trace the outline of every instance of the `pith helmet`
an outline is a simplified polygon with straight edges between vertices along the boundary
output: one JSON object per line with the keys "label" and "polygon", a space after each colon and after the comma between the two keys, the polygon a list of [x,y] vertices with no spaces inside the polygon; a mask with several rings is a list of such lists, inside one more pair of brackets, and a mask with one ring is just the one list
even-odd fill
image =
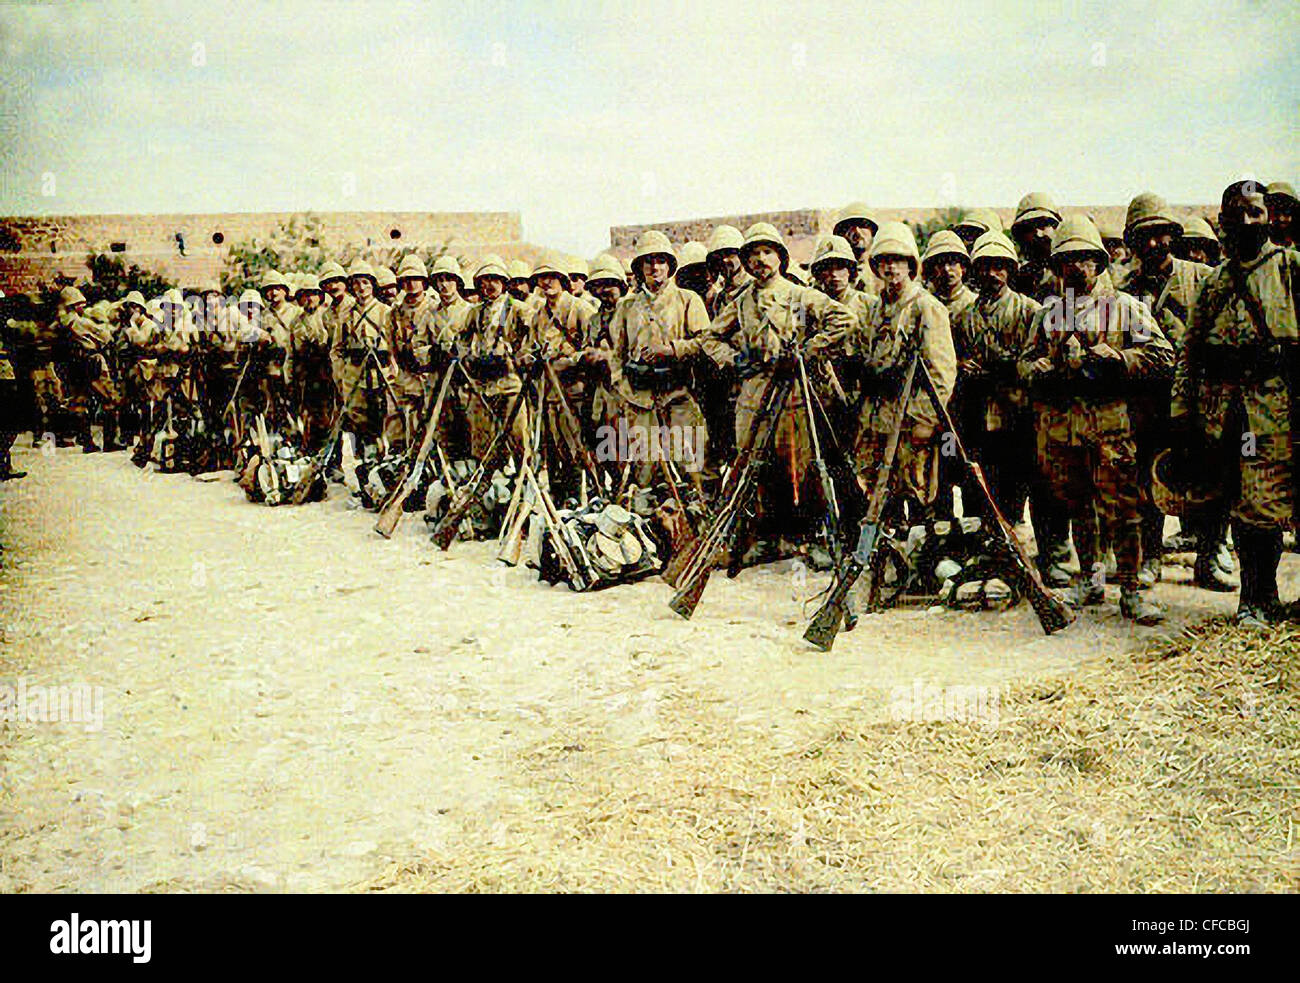
{"label": "pith helmet", "polygon": [[64,287],[60,293],[59,302],[64,306],[71,306],[77,304],[84,304],[86,299],[80,290],[74,286]]}
{"label": "pith helmet", "polygon": [[985,208],[976,208],[965,211],[960,220],[952,229],[960,235],[963,231],[977,237],[987,232],[1003,232],[1003,225],[997,213],[991,209]]}
{"label": "pith helmet", "polygon": [[243,291],[240,296],[238,302],[239,305],[253,305],[261,307],[263,302],[261,296],[257,291],[250,288]]}
{"label": "pith helmet", "polygon": [[310,274],[301,274],[295,296],[299,296],[304,293],[311,292],[321,292],[318,278]]}
{"label": "pith helmet", "polygon": [[743,256],[759,245],[769,245],[777,250],[781,258],[781,269],[784,273],[789,264],[789,255],[788,250],[780,234],[772,224],[765,222],[753,223],[744,233],[744,243],[741,251]]}
{"label": "pith helmet", "polygon": [[744,243],[744,236],[737,228],[726,224],[715,227],[707,243],[707,253],[710,257],[715,253],[730,250],[739,251]]}
{"label": "pith helmet", "polygon": [[969,267],[970,261],[970,256],[964,243],[955,232],[948,230],[942,230],[933,234],[928,241],[926,250],[922,258],[922,265],[941,256],[957,256]]}
{"label": "pith helmet", "polygon": [[592,261],[589,268],[588,285],[593,286],[602,281],[611,281],[616,282],[626,289],[627,283],[622,264],[614,257],[608,254],[601,254]]}
{"label": "pith helmet", "polygon": [[679,272],[693,266],[704,266],[707,262],[707,249],[704,244],[697,241],[688,241],[680,248],[680,263]]}
{"label": "pith helmet", "polygon": [[403,258],[399,265],[396,276],[396,280],[409,279],[421,279],[427,282],[430,277],[423,261],[417,255],[411,254]]}
{"label": "pith helmet", "polygon": [[529,264],[521,260],[516,259],[511,261],[508,265],[508,276],[509,280],[513,281],[521,279],[526,280],[531,280],[532,269]]}
{"label": "pith helmet", "polygon": [[585,279],[589,279],[589,268],[588,263],[584,259],[577,257],[571,257],[567,260],[565,270],[571,280],[574,276],[581,277]]}
{"label": "pith helmet", "polygon": [[994,261],[1005,262],[1014,266],[1018,266],[1018,257],[1014,246],[1010,239],[1002,232],[989,231],[983,234],[975,241],[971,255],[972,265],[982,260],[990,262]]}
{"label": "pith helmet", "polygon": [[919,266],[920,258],[914,234],[910,226],[902,222],[890,221],[882,224],[878,229],[869,252],[869,262],[874,272],[878,261],[882,256],[902,256],[909,260],[914,276]]}
{"label": "pith helmet", "polygon": [[265,273],[259,285],[259,289],[264,291],[271,287],[280,287],[288,293],[292,292],[291,286],[287,279],[280,273],[273,269]]}
{"label": "pith helmet", "polygon": [[1300,201],[1294,188],[1290,183],[1279,181],[1270,183],[1265,190],[1266,202],[1270,204],[1284,202],[1289,203],[1292,208],[1300,207]]}
{"label": "pith helmet", "polygon": [[553,275],[559,278],[567,290],[569,286],[569,277],[560,261],[552,257],[547,257],[534,268],[529,278],[529,285],[536,288],[539,276],[546,274]]}
{"label": "pith helmet", "polygon": [[138,290],[132,290],[126,294],[121,302],[123,305],[132,304],[143,310],[146,306],[144,297]]}
{"label": "pith helmet", "polygon": [[663,255],[669,258],[669,275],[675,274],[678,264],[678,259],[668,238],[662,231],[652,229],[643,233],[637,242],[635,253],[631,261],[632,268],[634,273],[638,272],[638,266],[642,260],[653,255]]}
{"label": "pith helmet", "polygon": [[497,254],[488,254],[481,259],[475,270],[473,277],[475,283],[483,277],[496,277],[508,281],[510,277],[505,261]]}
{"label": "pith helmet", "polygon": [[815,246],[810,263],[810,269],[815,273],[818,266],[835,262],[840,262],[850,267],[855,267],[857,263],[856,258],[848,241],[841,236],[833,235],[821,238]]}
{"label": "pith helmet", "polygon": [[319,276],[319,281],[322,286],[332,280],[339,279],[346,280],[347,275],[342,266],[335,261],[327,261],[321,269]]}
{"label": "pith helmet", "polygon": [[368,277],[377,287],[378,283],[376,275],[372,267],[358,257],[349,267],[347,271],[347,277],[350,279],[356,277]]}
{"label": "pith helmet", "polygon": [[1049,219],[1056,223],[1061,223],[1061,215],[1052,198],[1046,192],[1031,192],[1023,197],[1018,204],[1015,217],[1012,224],[1013,231],[1019,225],[1041,219]]}
{"label": "pith helmet", "polygon": [[434,279],[441,275],[446,275],[454,277],[462,289],[466,289],[468,285],[457,258],[449,254],[443,254],[436,259],[430,277]]}
{"label": "pith helmet", "polygon": [[1069,254],[1095,254],[1103,270],[1108,266],[1110,259],[1096,226],[1090,219],[1083,215],[1069,215],[1057,227],[1052,238],[1051,257],[1053,262]]}
{"label": "pith helmet", "polygon": [[1145,191],[1133,198],[1127,209],[1124,232],[1125,240],[1131,243],[1132,236],[1140,230],[1149,231],[1156,227],[1164,227],[1176,237],[1181,236],[1181,223],[1172,213],[1166,201],[1161,196]]}
{"label": "pith helmet", "polygon": [[377,286],[382,287],[395,286],[397,283],[397,278],[391,269],[381,265],[375,269],[374,273]]}
{"label": "pith helmet", "polygon": [[1202,240],[1216,249],[1220,247],[1219,241],[1208,221],[1200,216],[1191,216],[1182,222],[1182,238],[1186,240]]}
{"label": "pith helmet", "polygon": [[880,223],[875,215],[864,202],[852,202],[840,209],[837,214],[833,228],[834,234],[843,236],[844,228],[853,223],[863,223],[870,226],[874,235],[880,228]]}

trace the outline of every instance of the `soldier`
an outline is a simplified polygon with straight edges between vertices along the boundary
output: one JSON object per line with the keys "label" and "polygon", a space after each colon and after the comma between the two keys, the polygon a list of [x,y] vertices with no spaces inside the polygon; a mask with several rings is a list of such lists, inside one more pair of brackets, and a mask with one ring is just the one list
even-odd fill
{"label": "soldier", "polygon": [[236,345],[236,355],[239,366],[238,390],[235,396],[235,411],[238,421],[235,430],[242,438],[255,430],[257,416],[266,412],[266,390],[263,377],[265,362],[263,351],[270,341],[268,331],[263,325],[263,299],[256,290],[247,289],[240,295],[232,328]]}
{"label": "soldier", "polygon": [[362,444],[358,457],[364,457],[366,448],[374,446],[382,435],[387,414],[394,375],[390,343],[387,333],[389,308],[375,297],[376,279],[373,269],[364,260],[356,259],[348,269],[348,288],[354,302],[339,322],[339,332],[332,342],[331,351],[336,387],[343,397],[352,394],[343,407],[346,418],[345,426]]}
{"label": "soldier", "polygon": [[[509,274],[504,260],[493,253],[480,260],[473,279],[482,299],[472,308],[463,332],[455,338],[453,348],[465,373],[465,384],[460,390],[460,405],[468,426],[471,454],[480,460],[496,434],[496,420],[503,419],[512,400],[523,386],[513,356],[526,337],[529,307],[508,292]],[[521,411],[516,417],[511,437],[515,453],[520,453],[529,432],[527,412]]]}
{"label": "soldier", "polygon": [[621,263],[610,254],[601,254],[590,264],[587,291],[601,304],[589,321],[584,358],[591,371],[592,398],[590,418],[598,436],[602,427],[614,428],[621,413],[621,405],[610,383],[610,366],[613,343],[611,328],[618,304],[628,291]]}
{"label": "soldier", "polygon": [[[790,347],[805,348],[811,355],[842,346],[856,326],[856,318],[846,307],[817,290],[795,285],[783,275],[789,264],[789,250],[772,224],[759,222],[746,229],[741,257],[753,281],[719,312],[702,338],[673,345],[683,354],[696,347],[715,362],[735,370],[741,385],[736,407],[735,439],[738,452],[749,446],[763,395],[780,359]],[[763,562],[794,549],[782,534],[807,535],[826,510],[812,459],[810,412],[799,386],[794,386],[779,413],[772,458],[760,478],[753,547],[744,562]]]}
{"label": "soldier", "polygon": [[[609,360],[611,388],[623,412],[619,429],[628,436],[625,448],[621,440],[602,443],[597,452],[599,460],[618,460],[631,468],[632,481],[643,488],[654,483],[657,454],[685,469],[698,485],[708,450],[703,414],[688,388],[690,360],[698,354],[701,334],[709,324],[703,301],[696,292],[684,290],[671,280],[679,262],[665,233],[648,229],[638,240],[632,262],[637,287],[617,305],[609,327],[612,349]],[[634,439],[647,434],[646,444]]]}
{"label": "soldier", "polygon": [[584,360],[589,324],[594,312],[590,304],[567,291],[568,278],[558,262],[545,260],[532,272],[531,284],[541,298],[530,324],[528,351],[522,355],[521,364],[528,365],[534,356],[550,360],[574,418],[572,422],[562,410],[561,395],[546,386],[545,422],[547,438],[553,452],[547,459],[551,463],[550,476],[559,496],[563,499],[579,490],[581,452],[576,449],[591,435],[581,431],[582,421],[591,418]]}
{"label": "soldier", "polygon": [[[819,240],[812,253],[810,270],[818,288],[829,297],[847,308],[855,317],[859,325],[871,322],[876,316],[881,301],[877,296],[865,293],[852,287],[858,268],[856,259],[848,242],[842,237],[832,235]],[[856,433],[859,382],[853,360],[828,358],[818,367],[826,373],[825,383],[832,396],[825,402],[837,429],[847,433]]]}
{"label": "soldier", "polygon": [[[849,337],[850,349],[860,363],[863,382],[862,406],[854,458],[860,485],[869,494],[897,420],[896,412],[910,358],[917,352],[926,364],[939,398],[947,405],[956,382],[956,361],[947,309],[918,282],[920,259],[912,229],[902,222],[884,222],[878,229],[868,258],[873,273],[881,282],[880,303],[870,319]],[[938,417],[927,395],[918,386],[907,406],[897,453],[899,489],[927,508],[938,495]]]}
{"label": "soldier", "polygon": [[880,224],[872,211],[863,202],[854,202],[841,209],[837,215],[833,228],[833,234],[843,237],[848,241],[859,263],[858,275],[852,285],[856,289],[872,294],[879,293],[879,284],[871,270],[869,259],[870,249]]}
{"label": "soldier", "polygon": [[743,245],[743,234],[731,225],[719,225],[713,230],[706,248],[706,260],[711,279],[710,286],[704,298],[709,316],[714,318],[722,307],[734,299],[752,279],[745,270],[740,258],[740,250]]}
{"label": "soldier", "polygon": [[75,440],[71,432],[71,421],[67,412],[64,381],[57,368],[62,352],[61,333],[57,319],[48,317],[44,305],[35,305],[31,352],[31,381],[38,417],[33,434],[32,447],[38,446],[46,435],[53,439],[57,447],[73,446]]}
{"label": "soldier", "polygon": [[1266,189],[1265,198],[1269,214],[1270,238],[1274,244],[1286,247],[1296,246],[1295,233],[1295,216],[1300,207],[1300,202],[1293,187],[1288,182],[1272,182]]}
{"label": "soldier", "polygon": [[375,295],[378,300],[391,308],[397,299],[400,291],[397,277],[391,269],[381,265],[375,268],[375,276],[377,285]]}
{"label": "soldier", "polygon": [[1300,283],[1300,252],[1269,242],[1269,211],[1260,185],[1244,180],[1230,185],[1222,194],[1220,220],[1229,259],[1206,278],[1194,302],[1176,372],[1172,410],[1175,448],[1183,448],[1188,461],[1197,471],[1227,472],[1233,534],[1240,563],[1241,584],[1237,621],[1258,628],[1278,616],[1277,569],[1281,554],[1283,530],[1296,523],[1295,458],[1293,441],[1295,344],[1300,336],[1296,285]]}
{"label": "soldier", "polygon": [[[23,478],[27,473],[13,470],[11,460],[11,449],[17,437],[16,423],[20,417],[17,388],[17,378],[6,343],[6,336],[9,330],[8,305],[3,305],[5,323],[0,328],[0,482]],[[0,290],[0,301],[6,296]]]}
{"label": "soldier", "polygon": [[139,291],[132,290],[117,304],[114,315],[117,325],[115,340],[121,396],[121,407],[119,416],[120,430],[119,436],[127,446],[133,445],[145,426],[147,410],[147,398],[139,364],[143,352],[137,341],[142,333],[142,323],[145,318],[145,300]]}
{"label": "soldier", "polygon": [[100,451],[93,438],[91,425],[95,407],[104,413],[104,450],[113,451],[123,449],[117,441],[116,415],[121,401],[117,386],[111,375],[106,354],[111,348],[113,339],[111,328],[85,315],[85,296],[75,287],[67,287],[60,294],[57,319],[68,366],[69,410],[74,420],[77,442],[85,454]]}
{"label": "soldier", "polygon": [[1056,291],[1056,280],[1051,268],[1050,257],[1054,230],[1060,224],[1061,216],[1050,196],[1042,192],[1031,192],[1020,200],[1012,227],[1012,236],[1017,245],[1022,262],[1012,286],[1017,292],[1042,302]]}
{"label": "soldier", "polygon": [[594,308],[599,303],[587,294],[587,284],[589,272],[589,267],[586,261],[577,257],[570,257],[565,268],[568,278],[569,290],[574,296],[584,300]]}
{"label": "soldier", "polygon": [[1156,624],[1165,617],[1158,605],[1144,600],[1137,589],[1141,552],[1137,457],[1126,399],[1140,386],[1169,377],[1173,351],[1144,304],[1100,279],[1110,259],[1095,225],[1084,216],[1071,216],[1057,226],[1050,254],[1052,269],[1062,285],[1035,316],[1030,343],[1021,358],[1021,374],[1030,384],[1037,425],[1039,466],[1070,511],[1081,572],[1067,599],[1075,606],[1103,603],[1104,593],[1100,578],[1098,519],[1103,520],[1116,556],[1121,615],[1140,624]]}
{"label": "soldier", "polygon": [[397,278],[403,293],[400,302],[391,308],[388,317],[387,331],[396,366],[394,388],[397,398],[397,405],[389,407],[389,414],[385,422],[385,434],[392,449],[404,449],[420,439],[425,398],[425,367],[418,358],[417,351],[438,335],[434,324],[439,300],[427,292],[429,279],[426,267],[418,256],[410,254],[401,261]]}
{"label": "soldier", "polygon": [[1013,243],[1001,232],[988,232],[976,240],[972,257],[972,275],[979,292],[975,302],[951,320],[951,327],[957,360],[960,398],[966,410],[958,424],[967,426],[963,436],[982,466],[993,500],[1009,523],[1022,521],[1027,497],[1031,502],[1031,515],[1039,548],[1052,537],[1039,530],[1042,514],[1050,509],[1038,503],[1049,492],[1038,474],[1034,422],[1017,369],[1019,356],[1029,345],[1034,317],[1042,305],[1009,287],[1019,265]]}
{"label": "soldier", "polygon": [[330,339],[331,347],[337,338],[346,314],[355,302],[347,289],[347,275],[341,266],[332,260],[323,266],[319,276],[319,286],[328,299],[322,318]]}
{"label": "soldier", "polygon": [[315,275],[301,274],[295,298],[301,312],[292,325],[289,359],[289,378],[292,389],[294,405],[300,409],[303,425],[303,447],[309,454],[318,451],[331,426],[334,409],[335,393],[330,356],[329,332],[324,319],[324,294]]}
{"label": "soldier", "polygon": [[508,288],[511,296],[528,307],[530,316],[536,307],[536,301],[532,293],[531,282],[532,267],[527,263],[521,260],[514,260],[509,263],[509,279]]}
{"label": "soldier", "polygon": [[158,408],[155,418],[155,430],[166,427],[171,431],[184,430],[185,422],[198,411],[198,393],[190,368],[190,357],[196,341],[196,330],[180,290],[174,288],[166,291],[158,300],[157,328],[153,335],[152,351],[156,358],[157,369],[152,397]]}
{"label": "soldier", "polygon": [[1219,265],[1221,257],[1221,249],[1219,241],[1208,221],[1200,216],[1192,216],[1182,221],[1182,235],[1175,245],[1174,253],[1178,258],[1208,265],[1212,267]]}
{"label": "soldier", "polygon": [[[1212,268],[1171,256],[1173,242],[1182,235],[1182,227],[1163,198],[1151,193],[1137,195],[1128,206],[1124,235],[1137,260],[1121,284],[1121,289],[1145,303],[1173,348],[1176,357],[1182,347],[1187,321],[1197,291]],[[1139,586],[1149,587],[1160,579],[1165,516],[1152,500],[1148,480],[1155,455],[1169,444],[1170,380],[1151,380],[1140,393],[1134,393],[1128,403],[1138,458],[1138,472],[1141,477],[1142,550],[1143,562],[1139,574]],[[1198,530],[1198,558],[1193,572],[1197,585],[1214,591],[1230,591],[1236,588],[1224,575],[1232,569],[1226,543],[1227,512]]]}
{"label": "soldier", "polygon": [[[474,306],[465,300],[463,293],[468,284],[457,259],[448,253],[438,257],[431,272],[431,279],[438,298],[438,303],[427,335],[416,335],[414,353],[422,373],[426,375],[426,400],[429,373],[438,372],[447,367],[457,339],[467,332]],[[465,419],[462,409],[456,398],[446,400],[437,424],[436,437],[439,444],[456,458],[465,456],[459,447],[464,443]]]}
{"label": "soldier", "polygon": [[1132,253],[1126,239],[1126,229],[1107,219],[1095,222],[1102,237],[1103,243],[1110,258],[1110,270],[1112,277],[1117,283],[1122,281],[1128,272],[1127,268],[1133,260]]}
{"label": "soldier", "polygon": [[1003,225],[997,213],[991,209],[983,208],[974,208],[963,213],[960,220],[954,225],[952,229],[962,241],[969,252],[973,247],[975,242],[984,234],[991,231],[999,233],[1003,233]]}
{"label": "soldier", "polygon": [[707,250],[703,243],[688,240],[679,250],[679,264],[675,277],[676,284],[683,289],[692,290],[700,296],[702,300],[706,298],[709,288],[709,274],[707,262]]}
{"label": "soldier", "polygon": [[287,365],[292,347],[295,324],[301,310],[288,300],[291,286],[285,276],[271,269],[263,278],[260,288],[264,299],[260,325],[266,335],[265,344],[261,349],[261,377],[264,395],[263,400],[268,425],[286,435],[290,432],[297,415],[297,404],[292,400],[290,382],[292,367]]}

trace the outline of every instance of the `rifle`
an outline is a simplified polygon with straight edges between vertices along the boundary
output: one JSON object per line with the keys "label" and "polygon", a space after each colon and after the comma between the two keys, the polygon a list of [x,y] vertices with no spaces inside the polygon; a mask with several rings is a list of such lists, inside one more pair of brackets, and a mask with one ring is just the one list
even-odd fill
{"label": "rifle", "polygon": [[848,595],[865,569],[869,569],[886,503],[891,489],[902,429],[906,424],[907,408],[911,400],[917,368],[921,361],[920,352],[914,352],[904,378],[902,389],[896,405],[894,424],[888,437],[866,513],[860,524],[857,548],[838,567],[827,599],[814,615],[803,637],[823,651],[830,651],[842,624],[850,630],[856,623],[848,609]]}
{"label": "rifle", "polygon": [[[561,431],[568,430],[563,436],[571,454],[583,464],[598,491],[601,487],[599,466],[583,439],[583,431],[562,387],[551,361],[544,359],[545,381],[555,392],[564,423],[569,427],[559,427]],[[542,411],[546,410],[543,404]]]}
{"label": "rifle", "polygon": [[269,437],[266,427],[264,414],[258,414],[256,420],[257,438],[262,460],[268,471],[273,492],[279,498],[280,488],[278,475],[275,470],[273,456]]}
{"label": "rifle", "polygon": [[425,464],[431,451],[443,405],[452,377],[452,368],[450,364],[444,371],[437,398],[426,423],[421,443],[413,459],[408,455],[398,482],[393,492],[381,508],[374,530],[385,539],[391,538],[404,513],[404,505],[418,483]]}
{"label": "rifle", "polygon": [[813,454],[818,471],[821,488],[827,509],[826,522],[827,534],[832,555],[837,563],[841,562],[843,552],[840,535],[841,512],[835,485],[822,452],[818,430],[817,405],[809,379],[805,362],[801,352],[797,352],[797,365],[807,414]]}
{"label": "rifle", "polygon": [[346,417],[347,408],[360,384],[363,376],[358,375],[337,410],[326,440],[299,479],[292,492],[291,503],[298,506],[305,502],[318,475],[330,458],[341,433]]}
{"label": "rifle", "polygon": [[691,617],[712,573],[715,557],[722,546],[730,544],[742,512],[747,506],[775,434],[778,420],[794,382],[794,368],[788,354],[783,353],[767,383],[749,443],[738,457],[728,475],[720,496],[724,503],[714,516],[709,529],[699,540],[677,579],[678,588],[669,605],[674,612],[687,619]]}
{"label": "rifle", "polygon": [[969,456],[956,429],[950,414],[937,392],[927,366],[922,362],[919,367],[922,387],[936,412],[944,433],[950,436],[960,463],[965,469],[980,492],[977,507],[997,525],[999,550],[1010,563],[1009,577],[1015,581],[1014,586],[1027,597],[1045,633],[1049,635],[1068,626],[1077,618],[1073,609],[1045,586],[1036,566],[1030,559],[1011,526],[996,505],[979,464]]}
{"label": "rifle", "polygon": [[[468,483],[457,490],[447,512],[436,526],[432,535],[432,541],[443,551],[449,549],[462,520],[482,492],[483,488],[491,479],[492,469],[498,456],[510,439],[514,423],[527,396],[529,387],[525,378],[512,401],[501,425],[497,430],[474,474]],[[534,362],[529,378],[540,368],[540,362]]]}

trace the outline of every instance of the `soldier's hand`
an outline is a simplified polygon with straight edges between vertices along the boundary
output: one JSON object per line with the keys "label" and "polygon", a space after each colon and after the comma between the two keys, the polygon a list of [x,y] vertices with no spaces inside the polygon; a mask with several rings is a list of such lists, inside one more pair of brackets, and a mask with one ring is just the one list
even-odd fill
{"label": "soldier's hand", "polygon": [[981,375],[984,371],[983,367],[976,361],[972,359],[961,359],[958,364],[958,369],[960,374],[971,376]]}
{"label": "soldier's hand", "polygon": [[1050,359],[1046,357],[1041,357],[1030,363],[1030,372],[1035,375],[1045,375],[1053,371],[1054,366]]}
{"label": "soldier's hand", "polygon": [[647,361],[654,362],[672,358],[674,353],[671,346],[658,343],[650,343],[645,350],[645,356]]}
{"label": "soldier's hand", "polygon": [[911,437],[913,442],[918,443],[924,443],[930,440],[935,432],[935,428],[928,424],[919,422],[914,424],[911,429]]}

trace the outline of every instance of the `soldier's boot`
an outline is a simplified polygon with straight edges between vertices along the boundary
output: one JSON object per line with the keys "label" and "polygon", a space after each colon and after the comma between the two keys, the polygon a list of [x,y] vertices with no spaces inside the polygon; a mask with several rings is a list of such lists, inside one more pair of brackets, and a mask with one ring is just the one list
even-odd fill
{"label": "soldier's boot", "polygon": [[1134,586],[1121,588],[1120,612],[1123,617],[1140,625],[1148,626],[1158,624],[1164,621],[1166,616],[1163,608],[1158,604],[1143,597],[1138,588]]}
{"label": "soldier's boot", "polygon": [[97,453],[100,449],[94,439],[89,415],[87,414],[78,421],[76,442],[83,454]]}
{"label": "soldier's boot", "polygon": [[27,473],[13,470],[11,459],[11,447],[16,436],[14,433],[7,432],[0,436],[0,481],[5,481],[18,479],[25,477]]}
{"label": "soldier's boot", "polygon": [[1142,561],[1138,571],[1138,585],[1141,590],[1148,590],[1162,579],[1163,540],[1163,530],[1165,515],[1153,508],[1143,511],[1141,518],[1141,531]]}
{"label": "soldier's boot", "polygon": [[127,449],[127,445],[120,440],[119,431],[118,414],[111,411],[105,414],[103,425],[103,452],[115,452]]}
{"label": "soldier's boot", "polygon": [[52,419],[52,428],[55,435],[55,446],[60,447],[70,447],[76,444],[77,423],[68,413],[60,413]]}
{"label": "soldier's boot", "polygon": [[1099,576],[1090,576],[1081,574],[1070,587],[1064,591],[1063,598],[1067,604],[1076,609],[1088,606],[1095,606],[1103,604],[1105,599],[1104,588]]}
{"label": "soldier's boot", "polygon": [[1236,618],[1238,625],[1255,628],[1265,628],[1272,619],[1278,606],[1276,572],[1281,553],[1281,532],[1233,523],[1233,533],[1240,561],[1241,590]]}

